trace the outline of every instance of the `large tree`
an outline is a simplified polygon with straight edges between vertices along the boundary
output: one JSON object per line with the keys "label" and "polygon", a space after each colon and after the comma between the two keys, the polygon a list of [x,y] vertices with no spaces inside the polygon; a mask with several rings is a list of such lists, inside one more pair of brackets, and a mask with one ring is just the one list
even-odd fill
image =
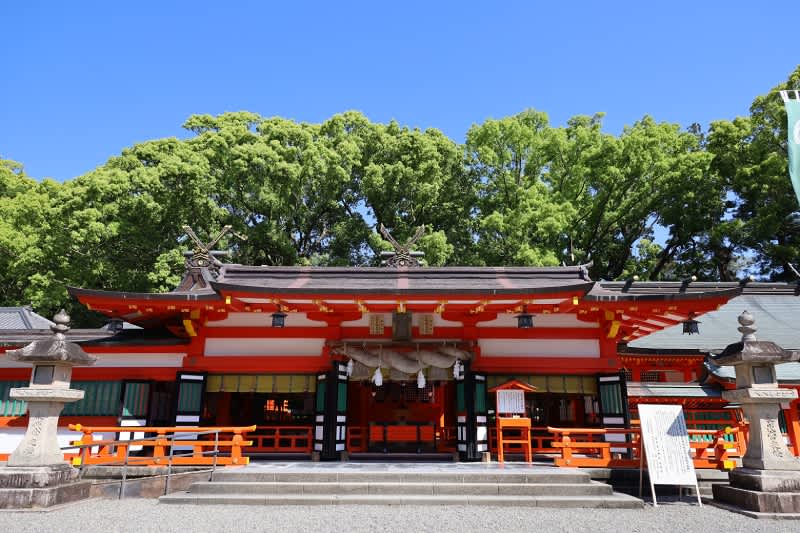
{"label": "large tree", "polygon": [[[658,123],[647,116],[617,136],[602,132],[602,115],[573,117],[564,128],[549,127],[546,115],[532,110],[500,120],[490,120],[471,129],[466,137],[471,170],[481,182],[481,199],[478,226],[479,251],[486,264],[554,265],[592,262],[592,275],[609,279],[617,278],[630,270],[648,270],[647,276],[658,277],[664,269],[664,265],[708,225],[707,216],[699,215],[690,222],[685,219],[688,211],[719,211],[724,193],[715,184],[707,189],[709,156],[703,152],[697,134],[681,131],[677,125]],[[643,269],[634,250],[643,238],[652,243],[656,223],[674,227],[667,247],[654,252],[660,259]]]}
{"label": "large tree", "polygon": [[712,122],[707,148],[714,156],[713,166],[729,191],[729,211],[722,225],[716,248],[723,259],[732,263],[751,262],[755,273],[768,279],[781,280],[795,279],[790,266],[800,262],[800,228],[791,214],[799,209],[788,175],[786,113],[778,91],[784,89],[800,89],[800,66],[789,75],[788,79],[765,94],[755,98],[750,108],[750,115],[729,121]]}

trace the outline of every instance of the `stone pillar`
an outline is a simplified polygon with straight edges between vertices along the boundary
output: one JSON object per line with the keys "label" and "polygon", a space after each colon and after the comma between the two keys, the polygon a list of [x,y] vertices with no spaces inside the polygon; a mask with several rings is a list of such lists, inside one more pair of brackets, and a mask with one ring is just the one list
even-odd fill
{"label": "stone pillar", "polygon": [[713,485],[714,499],[752,516],[779,515],[790,513],[800,513],[800,460],[791,453],[783,440],[778,421],[781,407],[797,398],[797,392],[792,389],[783,389],[778,387],[775,369],[776,364],[798,360],[800,353],[784,350],[772,342],[756,340],[753,316],[745,310],[738,319],[743,336],[740,342],[729,345],[721,354],[713,359],[716,364],[722,366],[735,366],[737,389],[723,392],[723,397],[731,402],[740,404],[750,426],[748,448],[742,460],[743,468],[736,468],[730,474],[730,485]]}
{"label": "stone pillar", "polygon": [[19,445],[9,457],[7,464],[9,467],[46,466],[64,465],[64,454],[61,450],[57,438],[58,419],[65,403],[83,399],[84,391],[68,389],[56,392],[30,388],[11,389],[9,396],[14,399],[22,400],[28,402],[28,411],[29,421],[25,436]]}

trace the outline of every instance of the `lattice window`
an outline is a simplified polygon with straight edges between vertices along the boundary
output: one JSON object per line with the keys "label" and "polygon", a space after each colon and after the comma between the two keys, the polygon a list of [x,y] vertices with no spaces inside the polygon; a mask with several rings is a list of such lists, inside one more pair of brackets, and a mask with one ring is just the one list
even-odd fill
{"label": "lattice window", "polygon": [[421,315],[419,318],[419,331],[420,335],[432,335],[434,327],[434,317],[431,315]]}
{"label": "lattice window", "polygon": [[369,321],[370,335],[383,335],[385,326],[385,320],[383,314],[374,314],[370,316]]}
{"label": "lattice window", "polygon": [[435,388],[433,385],[429,384],[422,388],[418,388],[415,384],[410,384],[405,387],[405,401],[409,403],[418,402],[435,403]]}
{"label": "lattice window", "polygon": [[629,369],[624,369],[623,372],[624,372],[624,376],[626,381],[629,382],[633,381],[632,375],[632,371]]}
{"label": "lattice window", "polygon": [[661,382],[661,371],[641,371],[641,382]]}

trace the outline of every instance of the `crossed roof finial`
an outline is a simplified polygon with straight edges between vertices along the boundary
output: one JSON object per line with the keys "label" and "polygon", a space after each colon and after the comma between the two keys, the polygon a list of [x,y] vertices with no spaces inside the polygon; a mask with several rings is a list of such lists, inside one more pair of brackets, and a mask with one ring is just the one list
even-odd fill
{"label": "crossed roof finial", "polygon": [[216,271],[222,263],[215,257],[229,255],[229,251],[213,250],[217,244],[225,235],[229,233],[243,241],[247,240],[246,236],[233,231],[231,225],[226,225],[222,229],[214,238],[207,242],[203,242],[196,234],[190,226],[184,225],[182,228],[185,234],[190,238],[194,245],[192,251],[187,253],[187,268],[209,268]]}
{"label": "crossed roof finial", "polygon": [[396,251],[381,251],[381,257],[385,258],[382,262],[382,266],[395,267],[417,267],[422,266],[418,259],[424,255],[424,252],[416,251],[411,251],[411,247],[415,244],[424,233],[426,229],[424,225],[418,227],[414,235],[407,240],[406,243],[401,245],[389,232],[381,223],[379,229],[383,237],[391,243]]}

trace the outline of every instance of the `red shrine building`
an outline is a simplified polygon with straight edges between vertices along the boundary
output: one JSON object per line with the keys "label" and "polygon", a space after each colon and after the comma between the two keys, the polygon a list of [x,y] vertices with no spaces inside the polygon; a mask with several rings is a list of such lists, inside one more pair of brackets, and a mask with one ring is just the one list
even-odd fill
{"label": "red shrine building", "polygon": [[[400,250],[387,267],[277,267],[222,264],[207,256],[190,258],[182,284],[170,293],[133,293],[71,288],[69,293],[85,306],[106,316],[119,326],[102,335],[86,335],[81,347],[97,359],[95,366],[75,368],[72,386],[86,390],[85,398],[64,410],[62,424],[146,426],[199,425],[257,425],[252,453],[317,453],[324,459],[339,459],[343,454],[458,453],[462,460],[477,460],[489,447],[495,406],[487,391],[515,378],[535,389],[525,393],[525,407],[534,427],[627,427],[631,423],[625,372],[635,354],[621,353],[617,347],[674,325],[695,325],[695,317],[719,308],[742,291],[737,284],[607,282],[590,280],[585,267],[415,267],[413,256]],[[5,359],[0,346],[0,454],[10,452],[25,431],[24,408],[8,398],[8,389],[27,383],[31,371]],[[681,361],[682,381],[697,381],[700,364],[687,370]]]}

